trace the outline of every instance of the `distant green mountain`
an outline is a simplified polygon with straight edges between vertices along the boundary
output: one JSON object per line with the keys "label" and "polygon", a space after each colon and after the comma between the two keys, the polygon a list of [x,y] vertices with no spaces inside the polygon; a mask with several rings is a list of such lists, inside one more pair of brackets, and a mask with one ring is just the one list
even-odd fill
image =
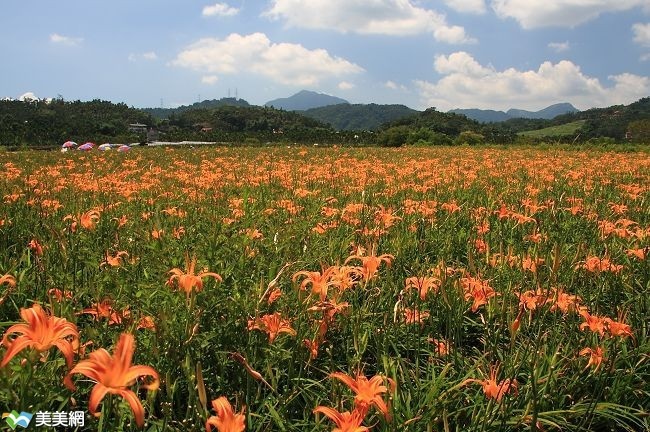
{"label": "distant green mountain", "polygon": [[541,110],[535,112],[531,111],[516,109],[509,109],[506,114],[513,118],[547,119],[552,119],[560,115],[579,112],[579,110],[569,103],[559,103],[547,107]]}
{"label": "distant green mountain", "polygon": [[290,111],[301,111],[330,105],[345,104],[350,103],[347,101],[337,97],[311,91],[303,90],[287,98],[279,98],[265,103],[265,106]]}
{"label": "distant green mountain", "polygon": [[329,124],[337,130],[376,130],[383,124],[416,114],[419,112],[403,105],[354,104],[348,104],[346,103],[309,109],[300,113],[306,116],[317,120],[323,123]]}
{"label": "distant green mountain", "polygon": [[484,123],[494,123],[501,122],[516,118],[535,119],[544,119],[549,120],[563,114],[579,112],[579,110],[569,103],[559,103],[550,106],[538,111],[530,111],[518,109],[511,109],[506,112],[493,110],[471,109],[456,109],[448,112],[464,115],[471,119]]}
{"label": "distant green mountain", "polygon": [[154,118],[159,119],[165,119],[174,114],[178,114],[190,110],[215,108],[225,106],[233,106],[246,107],[251,106],[246,100],[237,98],[222,98],[220,99],[206,100],[189,105],[180,106],[176,108],[144,108],[143,111],[149,114]]}
{"label": "distant green mountain", "polygon": [[480,131],[484,127],[480,123],[465,116],[453,113],[446,113],[438,111],[434,108],[430,108],[422,112],[417,112],[416,114],[382,125],[382,129],[386,129],[391,127],[406,126],[414,130],[419,129],[426,129],[433,132],[444,134],[450,136],[456,136],[465,131]]}
{"label": "distant green mountain", "polygon": [[512,118],[511,116],[502,111],[491,110],[475,109],[454,109],[447,112],[456,114],[463,115],[470,119],[475,120],[482,123],[496,123],[506,121]]}

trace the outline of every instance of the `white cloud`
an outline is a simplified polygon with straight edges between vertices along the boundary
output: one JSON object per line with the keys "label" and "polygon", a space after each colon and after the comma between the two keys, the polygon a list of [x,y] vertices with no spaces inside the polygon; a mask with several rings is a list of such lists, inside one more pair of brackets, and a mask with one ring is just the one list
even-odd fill
{"label": "white cloud", "polygon": [[553,26],[568,27],[574,27],[596,18],[603,13],[623,11],[642,6],[647,9],[649,7],[648,0],[492,0],[491,5],[498,16],[502,18],[513,18],[525,29]]}
{"label": "white cloud", "polygon": [[80,44],[83,42],[83,38],[66,36],[55,33],[50,35],[50,41],[53,43],[71,46],[75,46]]}
{"label": "white cloud", "polygon": [[355,87],[356,86],[352,83],[345,81],[343,81],[338,84],[338,88],[341,90],[349,90]]}
{"label": "white cloud", "polygon": [[567,101],[582,109],[586,109],[590,107],[629,103],[650,94],[650,78],[626,73],[608,77],[610,85],[606,86],[597,79],[584,74],[577,65],[569,61],[561,61],[556,64],[549,62],[542,63],[537,70],[528,70],[522,71],[512,68],[500,71],[490,66],[482,65],[466,52],[457,52],[447,56],[439,56],[435,59],[434,68],[443,77],[434,83],[420,80],[415,82],[422,95],[422,101],[425,106],[434,106],[441,110],[456,108],[508,109],[513,107],[525,109],[539,109],[550,104]]}
{"label": "white cloud", "polygon": [[472,42],[471,38],[467,37],[463,28],[458,26],[448,26],[444,15],[436,11],[415,6],[412,0],[312,0],[308,2],[301,0],[272,0],[272,7],[263,14],[272,19],[284,19],[289,26],[311,29],[335,30],[343,33],[352,32],[362,34],[377,34],[401,36],[432,33],[437,40],[452,43],[461,43]]}
{"label": "white cloud", "polygon": [[128,59],[129,61],[134,62],[141,60],[152,61],[154,61],[158,59],[158,57],[156,53],[152,51],[148,52],[146,52],[141,54],[137,54],[133,53],[129,54]]}
{"label": "white cloud", "polygon": [[389,80],[384,83],[384,87],[385,87],[392,90],[400,90],[405,91],[407,90],[406,86],[399,84],[391,80]]}
{"label": "white cloud", "polygon": [[363,68],[340,57],[333,57],[324,49],[308,49],[299,44],[285,43],[272,43],[264,33],[245,35],[234,33],[224,39],[208,38],[198,40],[181,52],[171,64],[210,74],[231,74],[249,72],[264,76],[278,83],[299,86],[314,85],[327,78],[337,77],[364,72]]}
{"label": "white cloud", "polygon": [[632,26],[632,30],[634,34],[634,42],[640,45],[650,47],[650,23],[643,24],[641,23],[637,23]]}
{"label": "white cloud", "polygon": [[205,6],[202,11],[202,16],[222,16],[227,17],[236,15],[239,11],[239,9],[232,7],[225,3],[217,3],[210,6]]}
{"label": "white cloud", "polygon": [[217,81],[218,83],[218,76],[214,75],[206,75],[201,78],[201,82],[208,85],[214,85]]}
{"label": "white cloud", "polygon": [[32,92],[26,92],[18,97],[18,100],[21,101],[31,101],[29,100],[37,101],[38,99],[38,97]]}
{"label": "white cloud", "polygon": [[463,27],[457,26],[443,26],[438,28],[434,31],[434,35],[435,39],[439,41],[444,42],[451,44],[464,44],[475,43],[478,41],[474,38],[471,38],[467,36]]}
{"label": "white cloud", "polygon": [[444,0],[445,4],[452,9],[458,12],[465,13],[469,13],[482,14],[486,12],[486,6],[484,0]]}
{"label": "white cloud", "polygon": [[559,53],[568,51],[570,48],[570,43],[567,41],[563,42],[552,42],[548,44],[548,47],[553,50]]}

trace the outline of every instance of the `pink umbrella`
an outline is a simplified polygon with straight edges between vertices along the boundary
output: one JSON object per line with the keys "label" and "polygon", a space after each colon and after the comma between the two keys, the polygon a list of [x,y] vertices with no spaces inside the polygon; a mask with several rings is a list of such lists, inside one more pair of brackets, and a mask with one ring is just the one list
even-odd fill
{"label": "pink umbrella", "polygon": [[66,141],[62,146],[62,148],[69,148],[76,147],[78,144],[76,142],[72,141]]}
{"label": "pink umbrella", "polygon": [[126,145],[120,145],[117,150],[120,152],[125,152],[130,150],[131,148],[130,146]]}
{"label": "pink umbrella", "polygon": [[77,148],[77,150],[83,151],[87,151],[92,150],[94,145],[91,143],[85,143]]}

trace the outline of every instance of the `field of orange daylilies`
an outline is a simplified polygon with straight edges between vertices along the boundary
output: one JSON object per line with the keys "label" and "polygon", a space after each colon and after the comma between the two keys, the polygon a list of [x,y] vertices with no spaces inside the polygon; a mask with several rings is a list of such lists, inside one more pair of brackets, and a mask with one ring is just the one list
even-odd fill
{"label": "field of orange daylilies", "polygon": [[84,411],[70,430],[239,431],[644,431],[650,425],[650,153],[560,148],[293,148],[144,148],[125,153],[0,152],[0,411],[11,413],[55,413]]}

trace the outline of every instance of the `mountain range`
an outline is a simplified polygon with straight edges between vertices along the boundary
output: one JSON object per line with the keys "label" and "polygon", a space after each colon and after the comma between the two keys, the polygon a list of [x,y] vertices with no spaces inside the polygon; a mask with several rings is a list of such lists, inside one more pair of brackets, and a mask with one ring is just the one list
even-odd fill
{"label": "mountain range", "polygon": [[506,112],[493,110],[471,109],[454,109],[447,112],[461,114],[471,119],[484,123],[493,123],[506,121],[514,118],[541,119],[551,120],[559,115],[579,112],[579,110],[569,103],[559,103],[547,107],[538,111],[530,111],[519,109],[511,109]]}
{"label": "mountain range", "polygon": [[330,105],[349,104],[348,100],[329,95],[306,90],[303,90],[289,97],[276,99],[270,101],[264,104],[264,106],[291,111],[301,111]]}

